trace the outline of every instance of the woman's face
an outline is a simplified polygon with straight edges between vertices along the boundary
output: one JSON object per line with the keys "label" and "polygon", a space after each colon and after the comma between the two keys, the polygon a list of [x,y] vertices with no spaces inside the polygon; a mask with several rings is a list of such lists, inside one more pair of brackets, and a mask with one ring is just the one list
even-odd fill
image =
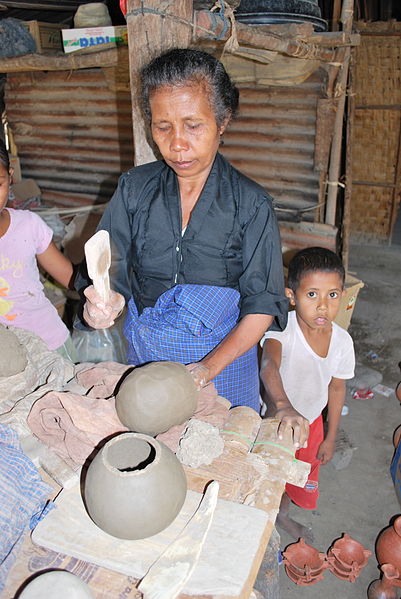
{"label": "woman's face", "polygon": [[150,98],[152,136],[167,164],[174,170],[178,177],[192,179],[207,178],[220,143],[220,136],[224,131],[226,125],[219,127],[216,122],[215,114],[210,104],[206,86],[201,84],[195,84],[181,87],[163,87],[153,92]]}

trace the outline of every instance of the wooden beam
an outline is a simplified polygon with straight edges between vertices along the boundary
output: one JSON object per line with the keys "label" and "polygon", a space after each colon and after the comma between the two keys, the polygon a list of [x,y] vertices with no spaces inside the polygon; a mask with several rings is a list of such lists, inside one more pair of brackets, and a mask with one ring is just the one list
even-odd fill
{"label": "wooden beam", "polygon": [[339,29],[340,20],[341,8],[341,0],[334,0],[333,6],[332,21],[332,31],[337,32]]}
{"label": "wooden beam", "polygon": [[128,0],[126,18],[127,22],[128,38],[133,129],[135,153],[134,164],[139,165],[156,160],[153,151],[148,141],[146,128],[140,106],[139,89],[139,77],[140,69],[148,62],[162,52],[174,47],[188,47],[191,42],[193,9],[191,0],[166,0],[162,3],[158,0]]}
{"label": "wooden beam", "polygon": [[126,47],[119,47],[90,53],[82,54],[78,51],[70,54],[51,55],[47,54],[27,54],[19,57],[7,58],[0,60],[0,73],[36,71],[48,71],[73,70],[83,68],[99,67],[116,66],[124,56],[128,59],[128,52]]}
{"label": "wooden beam", "polygon": [[[320,60],[324,62],[332,62],[335,58],[335,51],[334,47],[325,47],[312,42],[304,41],[300,39],[281,36],[276,33],[268,33],[265,31],[258,31],[256,27],[249,26],[236,22],[236,30],[238,42],[250,46],[279,52],[286,55],[298,58]],[[205,10],[201,11],[195,11],[194,24],[194,42],[211,39],[225,41],[230,35],[230,31],[225,31],[225,22],[221,16],[210,11]],[[348,42],[359,43],[359,37],[351,38],[349,30],[344,37],[344,34],[337,36],[330,35],[330,45],[335,46],[334,40],[338,40],[343,45],[348,45]],[[322,34],[316,38],[319,42],[323,40]]]}
{"label": "wooden beam", "polygon": [[[335,225],[336,221],[336,211],[339,182],[341,158],[341,152],[343,129],[343,119],[344,115],[349,65],[351,53],[350,46],[345,49],[345,54],[335,87],[335,95],[338,99],[337,113],[336,114],[328,175],[328,186],[326,212],[325,223],[331,225]],[[341,19],[343,30],[347,33],[351,32],[353,20],[353,0],[344,0],[342,8]],[[340,48],[337,52],[341,52]]]}
{"label": "wooden beam", "polygon": [[[101,67],[113,67],[128,60],[128,49],[125,45],[120,47],[101,50],[97,47],[96,51],[82,53],[78,51],[67,54],[27,54],[22,56],[0,59],[0,73],[19,72],[46,71],[73,70],[82,68]],[[318,46],[324,49],[329,47],[330,57],[334,47],[339,47],[360,45],[360,35],[341,32],[327,32],[325,33],[314,33],[307,37],[301,44],[310,43],[314,46]],[[279,41],[281,46],[286,45],[286,37],[260,32],[257,42],[262,43],[261,49],[276,49]],[[199,31],[195,34],[198,39],[210,39],[210,36],[217,35],[217,30],[207,32],[198,20],[198,14],[210,11],[195,11],[195,20],[198,24]],[[249,30],[248,34],[253,34],[252,27],[243,25],[244,30]],[[200,20],[204,19],[204,15],[199,15]],[[396,33],[401,36],[401,31]],[[218,15],[214,17],[218,21]],[[223,23],[221,19],[221,28]]]}
{"label": "wooden beam", "polygon": [[348,97],[347,110],[346,139],[345,174],[345,182],[343,220],[341,232],[342,244],[341,253],[344,269],[348,272],[349,260],[349,254],[350,246],[349,242],[351,225],[351,211],[352,189],[353,150],[354,127],[355,115],[355,95],[353,92],[353,83],[354,79],[353,75],[354,55],[351,51],[348,87],[350,92]]}

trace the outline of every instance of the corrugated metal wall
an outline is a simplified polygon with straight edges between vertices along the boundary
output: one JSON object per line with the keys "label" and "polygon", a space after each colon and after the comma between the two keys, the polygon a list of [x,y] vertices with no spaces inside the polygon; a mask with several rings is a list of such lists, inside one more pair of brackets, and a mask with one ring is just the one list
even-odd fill
{"label": "corrugated metal wall", "polygon": [[[228,130],[224,135],[224,145],[221,151],[237,168],[261,184],[272,194],[276,201],[276,207],[295,210],[294,215],[299,210],[316,206],[318,201],[319,183],[319,173],[314,170],[314,151],[316,127],[316,108],[318,98],[322,96],[322,74],[319,70],[301,85],[290,87],[238,86],[240,90],[240,117],[232,122]],[[314,209],[301,214],[304,220],[314,220]],[[284,218],[288,213],[279,210],[279,217]]]}
{"label": "corrugated metal wall", "polygon": [[[6,110],[18,149],[24,178],[35,178],[46,201],[67,204],[108,201],[120,173],[131,166],[133,153],[130,97],[127,81],[126,91],[113,91],[106,82],[112,79],[106,69],[98,68],[67,72],[24,73],[8,75],[6,90]],[[318,72],[301,85],[290,87],[241,86],[240,115],[225,134],[221,151],[237,168],[263,185],[274,197],[278,207],[292,212],[279,212],[279,217],[285,219],[299,219],[299,210],[316,206],[318,200],[319,178],[313,167],[317,100],[322,94],[322,74]],[[304,220],[314,220],[314,209],[301,214]]]}
{"label": "corrugated metal wall", "polygon": [[105,76],[105,70],[97,68],[71,71],[19,73],[7,76],[5,99],[6,112],[16,143],[21,163],[23,177],[35,179],[42,191],[43,198],[50,202],[69,205],[76,203],[100,203],[109,199],[115,187],[119,175],[133,164],[131,100],[129,91],[117,91],[107,84],[110,78]]}

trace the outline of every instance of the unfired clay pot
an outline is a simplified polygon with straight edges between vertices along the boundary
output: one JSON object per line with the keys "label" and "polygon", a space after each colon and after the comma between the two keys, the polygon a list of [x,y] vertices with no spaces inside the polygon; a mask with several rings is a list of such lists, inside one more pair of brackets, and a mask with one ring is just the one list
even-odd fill
{"label": "unfired clay pot", "polygon": [[166,431],[175,425],[181,424],[190,418],[194,413],[197,406],[198,393],[191,375],[184,364],[168,361],[150,363],[141,367],[137,367],[125,377],[118,391],[115,404],[119,420],[131,431],[148,434],[153,436]]}
{"label": "unfired clay pot", "polygon": [[[390,564],[401,573],[401,516],[398,516],[395,520],[393,525],[386,528],[379,535],[376,544],[376,554],[377,560],[380,566],[383,564]],[[398,587],[401,587],[401,580],[399,577],[392,579],[392,584]]]}
{"label": "unfired clay pot", "polygon": [[78,577],[68,571],[58,570],[46,572],[37,576],[30,581],[19,596],[19,599],[94,599],[94,596],[87,585]]}
{"label": "unfired clay pot", "polygon": [[100,528],[112,536],[127,539],[139,539],[155,535],[169,525],[177,515],[185,501],[187,485],[184,470],[175,455],[167,446],[147,435],[132,433],[123,433],[109,440],[99,452],[89,466],[84,483],[84,500],[89,515]]}

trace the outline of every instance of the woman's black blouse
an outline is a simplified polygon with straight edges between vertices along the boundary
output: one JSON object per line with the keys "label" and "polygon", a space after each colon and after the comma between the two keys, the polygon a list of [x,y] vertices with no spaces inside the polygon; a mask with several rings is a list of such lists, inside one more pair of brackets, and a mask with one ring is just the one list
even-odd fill
{"label": "woman's black blouse", "polygon": [[[118,186],[97,228],[109,231],[112,243],[111,287],[125,296],[127,301],[132,295],[140,312],[147,306],[153,306],[160,295],[177,284],[193,284],[232,287],[240,292],[240,316],[253,313],[275,315],[275,328],[283,329],[286,324],[288,303],[284,291],[281,244],[271,198],[262,187],[239,172],[222,155],[217,154],[212,168],[203,190],[193,210],[187,227],[183,235],[178,182],[174,171],[161,160],[131,169],[120,177]],[[81,290],[91,282],[79,274],[76,287]]]}

